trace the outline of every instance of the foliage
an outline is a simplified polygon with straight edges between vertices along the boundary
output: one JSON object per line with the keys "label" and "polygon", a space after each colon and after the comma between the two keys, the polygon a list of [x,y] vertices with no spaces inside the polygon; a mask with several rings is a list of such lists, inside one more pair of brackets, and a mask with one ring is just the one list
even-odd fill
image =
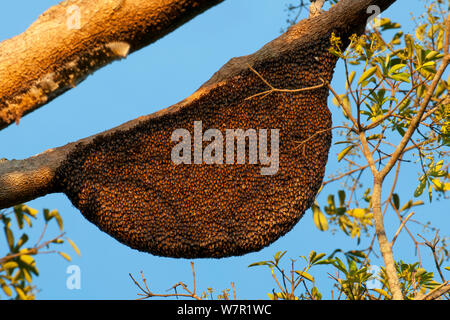
{"label": "foliage", "polygon": [[[366,254],[361,251],[350,251],[344,253],[337,251],[325,258],[325,253],[318,254],[312,250],[308,257],[300,256],[305,263],[303,269],[296,269],[297,260],[290,260],[290,272],[286,272],[281,262],[286,252],[277,252],[273,260],[253,263],[249,267],[262,266],[267,266],[270,270],[277,287],[277,291],[273,290],[268,296],[272,300],[322,300],[323,294],[319,291],[314,277],[310,274],[312,269],[320,265],[327,265],[334,268],[335,274],[328,274],[334,282],[330,295],[337,300],[343,299],[352,300],[391,300],[392,296],[389,291],[386,274],[384,268],[379,268],[375,266],[371,266]],[[424,294],[428,291],[432,292],[441,285],[433,280],[434,276],[432,272],[428,272],[419,266],[419,263],[409,264],[400,261],[396,266],[401,283],[402,293],[406,299],[414,299],[419,294]],[[344,261],[335,256],[339,252],[345,257]]]}
{"label": "foliage", "polygon": [[[47,253],[57,253],[70,262],[71,258],[67,253],[55,250],[49,250],[51,246],[62,245],[67,241],[79,256],[80,252],[74,242],[68,238],[64,237],[63,228],[63,221],[58,211],[45,209],[43,211],[44,226],[41,235],[34,245],[30,247],[25,246],[29,239],[28,229],[33,227],[33,222],[38,219],[38,211],[23,204],[16,206],[11,210],[0,211],[0,221],[2,222],[7,245],[7,252],[0,259],[0,286],[2,290],[0,293],[0,298],[9,298],[23,300],[31,300],[35,298],[36,292],[36,288],[33,284],[33,279],[40,275],[35,258],[37,255]],[[61,234],[49,240],[43,240],[47,230],[47,225],[52,220],[56,221]]]}
{"label": "foliage", "polygon": [[[450,101],[448,94],[450,79],[444,80],[444,71],[448,63],[448,13],[440,1],[428,1],[426,13],[414,19],[417,26],[413,35],[402,32],[400,24],[385,18],[377,19],[374,29],[359,37],[355,35],[350,38],[350,45],[346,51],[341,49],[344,40],[332,35],[330,51],[344,62],[346,80],[346,91],[340,94],[330,87],[334,96],[333,103],[341,109],[344,120],[339,133],[342,139],[334,144],[341,147],[337,155],[338,162],[346,163],[345,171],[338,172],[323,183],[322,194],[328,185],[335,186],[334,182],[341,182],[344,189],[337,192],[337,197],[330,193],[322,210],[317,201],[312,207],[313,220],[319,231],[340,230],[349,237],[356,238],[359,246],[362,233],[372,237],[370,248],[358,252],[364,255],[364,263],[358,264],[357,260],[347,258],[347,266],[338,258],[325,260],[342,273],[344,277],[333,276],[339,289],[339,296],[344,295],[349,299],[375,298],[365,284],[369,279],[367,269],[371,254],[375,254],[374,243],[376,236],[374,228],[374,216],[377,212],[373,205],[375,185],[361,178],[367,170],[379,182],[379,217],[391,214],[398,217],[400,226],[390,242],[380,243],[392,252],[392,248],[400,233],[407,232],[417,252],[422,245],[431,248],[440,280],[443,284],[447,283],[441,269],[444,261],[449,261],[446,239],[439,238],[439,229],[431,227],[436,233],[433,244],[418,234],[425,242],[421,242],[408,228],[415,207],[437,199],[448,199],[446,193],[450,188],[448,166],[448,152],[450,128]],[[419,251],[419,261],[410,265],[399,260],[395,266],[403,298],[410,299],[440,286],[433,274],[424,270]],[[419,173],[415,190],[409,199],[400,199],[398,192],[400,167],[417,167]],[[378,298],[391,299],[387,270],[383,267],[379,279],[384,287],[374,290],[379,294]],[[381,188],[385,177],[394,167],[396,172],[389,193],[381,200]],[[430,230],[429,223],[419,222],[420,217],[413,222],[424,227],[424,231]],[[383,219],[378,219],[381,223],[380,230],[384,232]],[[416,128],[413,119],[417,118]]]}

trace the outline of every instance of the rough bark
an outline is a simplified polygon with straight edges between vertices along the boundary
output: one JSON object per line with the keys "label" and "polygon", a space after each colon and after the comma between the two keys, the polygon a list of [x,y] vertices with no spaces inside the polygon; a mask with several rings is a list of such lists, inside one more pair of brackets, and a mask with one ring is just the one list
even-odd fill
{"label": "rough bark", "polygon": [[15,122],[18,123],[21,117],[46,104],[84,80],[90,74],[115,60],[125,58],[128,54],[138,50],[154,42],[209,8],[224,0],[101,0],[97,1],[83,0],[67,0],[51,8],[41,15],[24,33],[0,43],[0,130]]}

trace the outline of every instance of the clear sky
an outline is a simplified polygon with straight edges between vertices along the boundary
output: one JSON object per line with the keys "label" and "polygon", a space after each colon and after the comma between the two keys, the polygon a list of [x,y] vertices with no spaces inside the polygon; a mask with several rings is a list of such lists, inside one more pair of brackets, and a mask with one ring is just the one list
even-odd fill
{"label": "clear sky", "polygon": [[[277,36],[286,25],[286,5],[295,1],[279,0],[227,0],[157,42],[119,62],[114,63],[95,73],[77,87],[21,120],[19,126],[13,125],[0,132],[0,157],[21,159],[113,127],[142,115],[149,114],[178,102],[192,93],[226,62],[231,58],[252,53]],[[191,285],[190,260],[158,257],[130,249],[104,233],[85,219],[63,194],[54,194],[29,202],[30,206],[39,210],[43,208],[58,209],[63,217],[66,234],[80,247],[82,256],[78,258],[67,245],[66,250],[74,258],[70,263],[56,255],[39,255],[37,259],[40,275],[35,282],[39,291],[37,299],[136,299],[137,289],[127,274],[131,273],[139,279],[139,271],[143,271],[153,292],[163,293],[175,283],[181,281]],[[269,272],[264,268],[247,268],[252,262],[271,259],[277,251],[288,250],[287,257],[296,259],[301,255],[308,255],[311,250],[330,254],[336,247],[346,251],[355,247],[355,240],[350,240],[339,231],[334,235],[330,232],[319,232],[313,224],[311,211],[307,211],[302,220],[285,236],[259,252],[223,259],[195,259],[197,286],[200,291],[212,287],[219,292],[235,281],[238,299],[265,299],[275,286]],[[0,13],[0,40],[9,38],[22,32],[47,8],[59,2],[55,0],[3,1]],[[436,202],[418,209],[416,214],[441,227],[442,235],[449,235],[448,201]],[[400,0],[382,15],[411,27],[410,12],[422,12],[423,1]],[[411,196],[416,186],[417,170],[412,165],[401,177],[400,199]],[[408,262],[415,262],[417,258],[408,238],[401,236],[396,248],[396,258],[401,258]],[[70,290],[66,287],[67,269],[71,265],[78,265],[81,271],[81,290]],[[330,290],[329,269],[319,267],[312,272],[317,279],[321,291],[327,296]],[[339,165],[336,160],[337,147],[332,148],[326,174],[334,173]],[[339,91],[343,82],[342,66],[338,65],[333,84]],[[327,193],[336,193],[340,186],[336,183],[327,188],[318,199],[324,205]],[[395,232],[398,226],[398,219],[387,219],[387,232]],[[29,245],[38,238],[42,225],[38,222],[29,242]],[[47,237],[59,235],[55,224],[49,230]],[[4,234],[0,233],[0,256],[4,253]],[[367,248],[369,239],[363,238],[360,249]],[[429,258],[429,252],[423,249],[424,259]],[[330,108],[336,114],[336,110],[330,103]],[[335,115],[334,122],[341,120]]]}

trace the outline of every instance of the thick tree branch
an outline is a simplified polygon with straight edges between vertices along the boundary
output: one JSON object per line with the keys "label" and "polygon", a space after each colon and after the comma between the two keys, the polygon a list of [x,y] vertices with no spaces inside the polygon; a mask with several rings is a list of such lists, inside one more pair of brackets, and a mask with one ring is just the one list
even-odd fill
{"label": "thick tree branch", "polygon": [[[307,44],[314,43],[320,39],[329,35],[333,32],[344,34],[359,33],[363,32],[368,18],[367,8],[371,5],[378,5],[383,11],[396,0],[343,0],[327,12],[300,22],[278,38],[267,44],[254,54],[232,59],[217,72],[200,88],[193,94],[184,100],[176,104],[152,114],[135,119],[120,126],[62,147],[49,150],[39,155],[24,160],[0,161],[0,208],[4,208],[31,200],[49,193],[54,192],[51,182],[57,169],[68,154],[80,143],[88,143],[100,135],[106,135],[119,130],[127,130],[151,118],[159,118],[165,115],[176,113],[182,109],[188,107],[194,101],[223,85],[246,70],[258,63],[283,55],[286,51],[304,47]],[[132,50],[138,48],[133,45]],[[154,3],[160,1],[150,1]],[[106,42],[114,39],[110,38]]]}
{"label": "thick tree branch", "polygon": [[117,59],[125,58],[128,54],[138,50],[154,42],[209,8],[224,0],[100,0],[96,1],[84,0],[66,0],[43,13],[24,33],[0,43],[0,130],[15,122],[19,122],[21,117],[46,104],[84,80],[88,75]]}

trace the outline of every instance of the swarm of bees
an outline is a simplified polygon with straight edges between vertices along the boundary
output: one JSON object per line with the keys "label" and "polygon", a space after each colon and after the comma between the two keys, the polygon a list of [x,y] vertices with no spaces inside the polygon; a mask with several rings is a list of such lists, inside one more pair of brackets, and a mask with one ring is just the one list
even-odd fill
{"label": "swarm of bees", "polygon": [[[305,45],[301,50],[288,50],[278,57],[258,63],[175,112],[147,120],[130,129],[99,137],[87,144],[80,144],[67,158],[56,174],[55,188],[66,195],[88,220],[119,241],[135,249],[162,256],[192,258],[233,256],[259,250],[275,241],[290,230],[312,204],[322,182],[331,142],[331,115],[327,107],[328,89],[325,85],[313,90],[295,91],[295,89],[316,86],[321,78],[326,83],[331,81],[337,58],[329,52],[329,36],[319,41]],[[279,129],[279,169],[275,175],[261,175],[262,163],[224,164],[175,164],[171,159],[171,151],[174,145],[170,138],[175,129],[186,128],[193,137],[193,123],[201,120],[204,129]],[[288,91],[257,95],[268,90],[267,82],[275,88],[292,89]]]}

